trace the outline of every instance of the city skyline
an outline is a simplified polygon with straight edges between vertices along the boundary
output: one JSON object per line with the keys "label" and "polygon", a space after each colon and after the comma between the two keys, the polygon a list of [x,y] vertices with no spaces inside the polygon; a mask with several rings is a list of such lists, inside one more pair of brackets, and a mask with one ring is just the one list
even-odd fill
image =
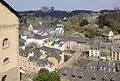
{"label": "city skyline", "polygon": [[[120,7],[119,4],[120,6],[120,0],[71,0],[73,1],[66,0],[62,0],[58,1],[54,0],[46,1],[48,0],[35,0],[37,1],[30,0],[32,1],[24,0],[26,1],[21,0],[17,1],[19,0],[6,0],[15,10],[19,11],[34,10],[40,10],[42,6],[46,6],[50,7],[51,6],[55,7],[55,9],[60,10],[64,10],[68,11],[75,10],[91,10],[98,11],[104,9],[112,9],[117,6]],[[26,4],[27,2],[27,6]]]}

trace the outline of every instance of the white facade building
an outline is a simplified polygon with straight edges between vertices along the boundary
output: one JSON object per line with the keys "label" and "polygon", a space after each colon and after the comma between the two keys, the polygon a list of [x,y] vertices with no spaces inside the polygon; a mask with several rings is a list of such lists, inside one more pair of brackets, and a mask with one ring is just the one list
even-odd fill
{"label": "white facade building", "polygon": [[100,55],[99,48],[99,44],[97,43],[94,43],[90,44],[89,52],[89,56],[92,57],[99,57]]}

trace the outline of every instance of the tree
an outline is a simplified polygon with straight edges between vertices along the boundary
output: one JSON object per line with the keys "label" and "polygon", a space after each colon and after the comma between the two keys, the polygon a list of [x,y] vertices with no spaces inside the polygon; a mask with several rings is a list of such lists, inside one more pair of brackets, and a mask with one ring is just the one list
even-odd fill
{"label": "tree", "polygon": [[87,19],[83,19],[82,22],[79,23],[80,26],[88,25],[89,23]]}
{"label": "tree", "polygon": [[100,15],[98,18],[98,23],[100,29],[101,27],[101,30],[104,26],[105,16],[104,15]]}
{"label": "tree", "polygon": [[37,74],[33,79],[33,81],[61,81],[60,76],[55,72],[49,72],[49,71],[45,69],[40,69],[42,70],[39,70]]}

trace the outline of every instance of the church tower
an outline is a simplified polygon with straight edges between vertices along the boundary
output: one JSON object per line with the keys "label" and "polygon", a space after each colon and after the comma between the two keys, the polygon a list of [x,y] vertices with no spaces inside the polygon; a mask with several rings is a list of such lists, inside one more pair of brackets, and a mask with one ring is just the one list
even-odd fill
{"label": "church tower", "polygon": [[19,30],[19,20],[18,15],[14,9],[10,6],[3,0],[0,0],[0,81],[20,81],[20,74],[18,65],[18,61],[19,47],[18,28]]}

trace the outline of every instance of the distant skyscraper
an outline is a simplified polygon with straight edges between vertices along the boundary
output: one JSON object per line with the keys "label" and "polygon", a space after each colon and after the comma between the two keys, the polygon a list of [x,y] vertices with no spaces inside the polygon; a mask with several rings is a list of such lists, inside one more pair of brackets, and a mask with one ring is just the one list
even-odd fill
{"label": "distant skyscraper", "polygon": [[49,11],[49,7],[43,6],[41,8],[42,13],[43,12],[48,12]]}
{"label": "distant skyscraper", "polygon": [[54,11],[54,7],[50,7],[50,11]]}

